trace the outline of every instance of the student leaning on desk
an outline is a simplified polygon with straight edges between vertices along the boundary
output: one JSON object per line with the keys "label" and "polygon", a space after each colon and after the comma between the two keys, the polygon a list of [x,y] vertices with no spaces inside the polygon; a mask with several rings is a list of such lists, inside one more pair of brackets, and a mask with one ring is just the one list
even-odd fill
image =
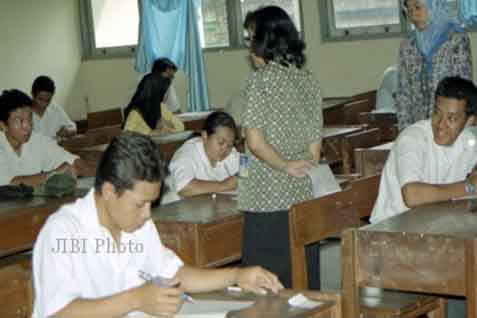
{"label": "student leaning on desk", "polygon": [[0,185],[15,184],[24,184],[34,186],[42,183],[46,181],[51,172],[70,172],[74,175],[86,176],[90,176],[94,175],[94,168],[80,158],[71,154],[56,144],[51,138],[32,132],[32,100],[25,94],[18,90],[9,90],[3,92],[0,99]]}
{"label": "student leaning on desk", "polygon": [[[163,163],[158,145],[148,137],[137,133],[125,132],[113,140],[105,151],[97,169],[95,187],[84,197],[71,204],[64,206],[50,217],[41,231],[34,247],[33,260],[35,300],[33,317],[40,318],[53,316],[65,318],[78,317],[116,317],[137,311],[145,312],[149,314],[170,316],[177,312],[181,305],[183,292],[202,292],[221,289],[236,284],[245,290],[261,293],[266,289],[276,293],[283,288],[275,275],[259,267],[211,269],[201,269],[185,265],[176,254],[163,245],[151,217],[151,204],[158,198],[164,174]],[[144,275],[152,277],[160,276],[169,279],[169,284],[176,287],[162,287],[143,280]]]}
{"label": "student leaning on desk", "polygon": [[435,93],[435,108],[431,119],[420,121],[404,130],[399,136],[395,142],[384,167],[381,179],[379,193],[370,220],[374,223],[404,212],[415,206],[433,202],[446,201],[456,197],[462,197],[470,194],[475,195],[477,186],[477,146],[475,136],[469,131],[463,128],[474,123],[476,111],[477,90],[471,81],[456,77],[447,77],[440,82]]}

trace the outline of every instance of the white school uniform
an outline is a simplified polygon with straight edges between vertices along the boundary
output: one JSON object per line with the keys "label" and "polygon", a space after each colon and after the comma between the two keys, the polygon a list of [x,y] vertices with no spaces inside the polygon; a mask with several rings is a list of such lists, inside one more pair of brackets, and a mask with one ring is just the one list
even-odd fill
{"label": "white school uniform", "polygon": [[183,189],[190,182],[195,179],[207,181],[223,181],[229,177],[237,174],[239,170],[239,154],[234,147],[231,152],[224,160],[217,162],[215,167],[212,166],[206,154],[202,138],[196,137],[185,142],[175,153],[169,165],[170,175],[166,179],[166,185],[168,189],[161,201],[163,204],[175,201],[180,200],[180,196],[177,193]]}
{"label": "white school uniform", "polygon": [[433,184],[445,184],[463,181],[468,173],[472,170],[477,161],[477,148],[475,136],[468,129],[463,130],[452,146],[439,146],[434,141],[431,124],[431,120],[423,120],[405,129],[395,142],[384,167],[380,183],[379,194],[371,215],[370,222],[375,223],[403,212],[410,210],[403,201],[401,189],[404,185],[414,182],[419,182]]}
{"label": "white school uniform", "polygon": [[55,137],[58,131],[64,126],[66,126],[70,129],[76,131],[76,125],[68,116],[62,107],[53,103],[51,103],[46,109],[42,117],[33,112],[33,131],[43,135],[51,138]]}
{"label": "white school uniform", "polygon": [[58,145],[55,141],[48,137],[32,132],[31,136],[27,142],[22,145],[20,156],[18,156],[9,143],[4,133],[0,131],[0,185],[4,185],[9,184],[14,177],[32,175],[47,171],[53,170],[65,162],[71,164],[79,157],[68,152]]}
{"label": "white school uniform", "polygon": [[33,318],[42,318],[47,317],[60,310],[77,298],[88,299],[107,297],[138,286],[145,282],[139,277],[139,271],[144,271],[153,275],[159,275],[171,279],[183,264],[177,255],[162,244],[155,226],[152,220],[147,221],[141,228],[132,233],[121,232],[120,249],[115,248],[110,232],[99,223],[98,214],[94,197],[94,190],[90,190],[86,196],[69,205],[64,206],[50,217],[40,233],[34,248],[33,257],[33,263],[35,298]]}

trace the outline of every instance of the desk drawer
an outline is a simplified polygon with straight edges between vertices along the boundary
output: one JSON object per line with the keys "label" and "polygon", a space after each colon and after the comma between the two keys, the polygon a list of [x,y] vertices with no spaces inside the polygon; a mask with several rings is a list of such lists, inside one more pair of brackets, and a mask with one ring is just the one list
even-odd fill
{"label": "desk drawer", "polygon": [[199,229],[199,248],[201,252],[199,258],[199,265],[202,267],[210,267],[217,266],[237,260],[241,258],[241,254],[243,235],[243,221],[241,216],[227,221],[205,226]]}

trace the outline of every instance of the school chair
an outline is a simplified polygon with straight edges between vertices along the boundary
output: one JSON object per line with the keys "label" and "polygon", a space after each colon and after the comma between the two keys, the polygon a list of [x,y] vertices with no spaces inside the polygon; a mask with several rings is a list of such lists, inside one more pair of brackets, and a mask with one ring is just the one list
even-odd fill
{"label": "school chair", "polygon": [[121,124],[114,124],[116,125],[104,126],[87,130],[86,136],[91,146],[99,145],[104,144],[108,144],[113,138],[117,136],[122,132],[122,128]]}
{"label": "school chair", "polygon": [[380,140],[380,136],[379,129],[376,128],[367,130],[348,135],[343,137],[341,147],[342,151],[343,169],[343,174],[349,174],[354,172],[354,151],[355,149],[372,147],[381,144]]}
{"label": "school chair", "polygon": [[371,90],[369,91],[357,94],[352,96],[351,99],[354,100],[368,99],[373,106],[373,110],[375,108],[377,96],[377,90]]}
{"label": "school chair", "polygon": [[[289,215],[290,249],[292,269],[292,289],[308,289],[308,275],[305,256],[305,246],[311,244],[322,241],[335,234],[349,228],[357,228],[360,224],[360,218],[357,210],[352,201],[352,195],[351,189],[335,193],[316,199],[296,204],[291,207]],[[375,290],[365,289],[360,295],[360,309],[363,315],[348,318],[416,318],[424,314],[431,313],[436,315],[432,318],[445,318],[445,301],[439,298],[425,295],[384,291],[375,292]],[[352,264],[342,264],[343,270],[352,270]],[[343,302],[350,301],[343,297]]]}
{"label": "school chair", "polygon": [[382,113],[364,112],[357,115],[359,116],[357,118],[359,124],[365,125],[369,129],[374,128],[378,128],[380,131],[380,139],[381,143],[384,143],[392,141],[396,138],[399,132],[397,125],[397,118],[396,114],[392,113]]}
{"label": "school chair", "polygon": [[388,145],[390,146],[385,148],[376,149],[376,147],[366,148],[360,148],[354,149],[354,161],[355,173],[360,175],[360,176],[364,177],[381,173],[384,168],[386,162],[390,152],[392,145]]}
{"label": "school chair", "polygon": [[369,219],[371,213],[378,195],[381,175],[377,174],[375,175],[369,176],[353,180],[349,182],[350,199],[352,202],[353,206],[357,211],[358,215],[360,219],[365,220]]}
{"label": "school chair", "polygon": [[123,122],[123,112],[121,108],[115,108],[113,109],[107,110],[89,113],[87,115],[88,130],[94,129],[107,126],[114,126],[118,125],[121,126]]}

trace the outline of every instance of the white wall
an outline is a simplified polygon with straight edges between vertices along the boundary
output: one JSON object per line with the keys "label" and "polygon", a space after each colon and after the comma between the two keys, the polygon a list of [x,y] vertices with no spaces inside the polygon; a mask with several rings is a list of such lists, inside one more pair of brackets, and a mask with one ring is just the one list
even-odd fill
{"label": "white wall", "polygon": [[69,98],[70,93],[73,89],[73,84],[81,63],[81,55],[79,25],[79,13],[77,0],[1,0],[0,6],[0,89],[18,88],[29,94],[31,89],[31,85],[35,77],[42,74],[48,75],[54,79],[57,87],[57,92],[54,98],[59,104],[64,104]]}
{"label": "white wall", "polygon": [[[398,48],[401,38],[378,40],[344,42],[322,43],[319,23],[318,0],[302,0],[304,26],[307,49],[308,66],[319,80],[322,87],[323,96],[347,96],[355,93],[373,89],[377,86],[382,72],[387,66],[395,61]],[[90,111],[126,105],[134,90],[139,77],[133,70],[133,59],[123,59],[95,60],[82,62],[79,80],[75,86],[77,93],[69,100],[69,104],[80,109],[85,109],[85,99],[89,103],[88,107]],[[210,93],[211,104],[217,107],[223,107],[230,96],[238,93],[244,79],[249,72],[246,50],[225,50],[205,53],[205,61]],[[185,80],[181,76],[176,82],[176,87],[182,104],[185,105]]]}

